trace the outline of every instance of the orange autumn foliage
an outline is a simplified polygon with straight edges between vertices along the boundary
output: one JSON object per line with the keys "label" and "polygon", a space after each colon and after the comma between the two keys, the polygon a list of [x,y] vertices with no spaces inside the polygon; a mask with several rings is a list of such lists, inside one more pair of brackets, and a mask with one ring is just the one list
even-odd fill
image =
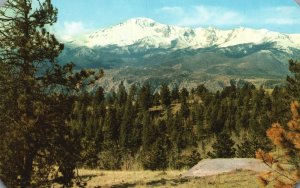
{"label": "orange autumn foliage", "polygon": [[259,180],[264,186],[268,185],[272,182],[276,182],[275,183],[274,187],[279,188],[292,188],[300,179],[300,116],[298,110],[300,106],[297,101],[291,103],[292,120],[289,121],[286,127],[281,126],[279,123],[274,123],[271,128],[267,130],[267,136],[281,152],[277,152],[277,154],[273,155],[269,153],[266,153],[261,150],[256,152],[256,158],[260,159],[272,169],[269,173],[265,173],[260,175]]}
{"label": "orange autumn foliage", "polygon": [[270,138],[276,146],[282,146],[283,142],[283,138],[285,133],[285,131],[281,126],[279,123],[274,123],[270,129],[268,131],[267,129],[267,134],[268,138]]}

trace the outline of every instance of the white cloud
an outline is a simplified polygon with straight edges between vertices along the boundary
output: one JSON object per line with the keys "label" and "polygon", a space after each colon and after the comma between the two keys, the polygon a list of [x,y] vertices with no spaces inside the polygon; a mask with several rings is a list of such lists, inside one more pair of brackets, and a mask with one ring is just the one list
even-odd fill
{"label": "white cloud", "polygon": [[277,7],[271,7],[266,9],[269,11],[276,11],[278,13],[286,14],[290,14],[298,11],[298,7],[290,6],[279,6]]}
{"label": "white cloud", "polygon": [[184,14],[184,9],[180,7],[175,6],[173,7],[164,7],[160,9],[162,11],[168,13],[180,15],[178,14]]}
{"label": "white cloud", "polygon": [[58,37],[65,41],[67,41],[71,39],[75,36],[89,31],[92,30],[89,28],[84,24],[80,21],[73,21],[71,22],[64,22],[62,27],[61,25],[59,29],[55,29],[57,30]]}
{"label": "white cloud", "polygon": [[300,8],[296,6],[289,6],[267,7],[262,8],[253,10],[249,10],[242,12],[235,10],[223,7],[215,6],[208,6],[198,5],[200,6],[184,7],[164,7],[159,10],[159,13],[169,17],[174,24],[181,26],[229,26],[252,25],[266,25],[264,24],[273,25],[300,25]]}
{"label": "white cloud", "polygon": [[280,6],[278,7],[273,7],[267,8],[264,10],[263,10],[265,18],[265,22],[266,24],[283,25],[293,25],[300,24],[300,16],[299,18],[300,12],[298,7],[284,6]]}
{"label": "white cloud", "polygon": [[265,22],[268,24],[284,25],[292,25],[297,24],[297,20],[296,19],[288,18],[269,18],[268,20],[267,18]]}
{"label": "white cloud", "polygon": [[173,7],[164,7],[160,9],[160,11],[166,14],[170,14],[170,16],[173,16],[176,20],[176,25],[187,26],[191,26],[214,25],[220,26],[233,25],[237,25],[242,24],[245,20],[243,15],[236,11],[227,9],[222,7],[210,6],[205,6],[199,5],[201,6],[194,6],[189,8]]}

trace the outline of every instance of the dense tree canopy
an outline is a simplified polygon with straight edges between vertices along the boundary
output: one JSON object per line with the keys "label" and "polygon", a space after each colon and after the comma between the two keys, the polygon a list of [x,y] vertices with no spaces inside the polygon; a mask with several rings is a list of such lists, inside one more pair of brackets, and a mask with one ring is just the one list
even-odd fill
{"label": "dense tree canopy", "polygon": [[[151,86],[147,84],[140,87],[133,87],[128,90],[120,90],[126,98],[126,103],[119,101],[120,93],[110,94],[103,100],[97,100],[97,93],[86,93],[84,97],[79,96],[74,99],[77,106],[72,112],[71,126],[81,133],[81,140],[90,140],[96,144],[91,144],[92,150],[82,147],[83,151],[92,151],[97,153],[94,164],[87,161],[81,162],[82,166],[93,168],[111,169],[146,168],[144,169],[187,168],[201,158],[210,157],[254,157],[256,150],[261,149],[268,151],[272,148],[269,141],[266,137],[266,131],[271,125],[271,119],[282,120],[275,110],[280,107],[276,100],[285,94],[281,92],[271,95],[262,88],[257,89],[252,85],[246,85],[241,88],[230,86],[219,92],[211,93],[204,86],[200,86],[189,93],[185,88],[177,89],[171,89],[164,85],[159,93],[152,93]],[[159,97],[156,102],[147,103],[146,99],[153,99]],[[162,95],[169,99],[168,106]],[[90,134],[88,130],[94,130],[94,134]],[[91,124],[87,122],[95,122]]]}
{"label": "dense tree canopy", "polygon": [[[260,176],[260,179],[263,185],[268,185],[275,181],[274,186],[279,188],[284,187],[295,187],[298,182],[299,184],[300,176],[300,121],[299,108],[300,106],[298,101],[292,101],[290,107],[292,119],[285,124],[277,122],[272,124],[272,127],[267,130],[267,135],[268,137],[276,147],[276,152],[270,153],[266,152],[262,150],[258,150],[256,154],[257,158],[262,159],[266,164],[272,168],[272,170],[270,173],[266,173]],[[287,77],[286,95],[288,100],[287,101],[295,100],[299,100],[299,96],[300,86],[299,81],[300,77],[300,63],[292,60],[290,60],[290,70],[292,75]],[[273,96],[279,95],[280,90],[278,88],[274,88]],[[276,111],[278,107],[280,109],[285,108],[281,105],[276,107]],[[280,117],[285,116],[284,110],[282,115],[278,114]],[[286,102],[281,100],[283,103]]]}

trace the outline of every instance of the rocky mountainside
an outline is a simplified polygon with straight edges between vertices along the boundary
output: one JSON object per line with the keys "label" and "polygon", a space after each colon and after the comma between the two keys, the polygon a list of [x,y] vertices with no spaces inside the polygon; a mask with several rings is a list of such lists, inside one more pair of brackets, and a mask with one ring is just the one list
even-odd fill
{"label": "rocky mountainside", "polygon": [[122,80],[128,86],[134,83],[141,84],[146,81],[152,83],[155,87],[166,81],[170,85],[184,86],[189,88],[194,87],[199,84],[206,84],[209,88],[214,90],[219,89],[229,84],[230,80],[245,81],[249,81],[259,85],[263,84],[270,87],[281,82],[288,73],[288,59],[299,59],[300,55],[300,34],[285,34],[266,30],[266,29],[257,30],[248,28],[238,28],[230,30],[221,30],[214,28],[188,28],[166,25],[162,24],[146,18],[134,18],[112,27],[95,31],[91,33],[79,35],[70,40],[65,42],[66,47],[60,58],[61,62],[74,61],[78,68],[103,68],[106,73],[106,77],[96,83],[102,86],[109,90],[114,90]]}

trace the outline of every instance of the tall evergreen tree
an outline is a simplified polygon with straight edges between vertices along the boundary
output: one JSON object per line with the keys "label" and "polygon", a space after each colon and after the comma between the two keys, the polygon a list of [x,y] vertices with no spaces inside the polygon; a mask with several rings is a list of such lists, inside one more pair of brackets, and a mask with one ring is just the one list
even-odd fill
{"label": "tall evergreen tree", "polygon": [[215,143],[214,143],[212,147],[213,147],[213,152],[208,153],[209,156],[213,158],[233,158],[235,155],[235,148],[232,146],[234,146],[234,142],[227,133],[224,132],[218,135],[217,134],[217,139]]}
{"label": "tall evergreen tree", "polygon": [[142,143],[143,149],[144,151],[148,151],[150,146],[153,142],[155,139],[155,131],[153,125],[153,124],[150,117],[149,112],[145,111],[147,112],[144,112],[142,122],[143,126],[142,133]]}
{"label": "tall evergreen tree", "polygon": [[292,74],[292,76],[287,76],[287,87],[286,85],[287,92],[292,100],[295,100],[300,101],[300,63],[296,61],[292,60],[289,60],[289,69]]}
{"label": "tall evergreen tree", "polygon": [[26,0],[7,0],[6,4],[0,8],[0,64],[1,70],[7,76],[1,77],[0,84],[0,92],[2,96],[0,100],[0,110],[1,130],[6,130],[1,134],[0,147],[0,179],[4,180],[6,184],[11,187],[32,187],[49,186],[51,183],[49,179],[49,174],[56,174],[56,165],[63,176],[60,183],[69,184],[72,177],[74,176],[73,171],[75,167],[77,152],[72,149],[72,140],[70,134],[70,130],[67,123],[73,101],[72,97],[70,97],[70,91],[78,90],[85,84],[84,79],[89,77],[93,73],[90,71],[83,71],[72,74],[73,64],[59,65],[56,58],[65,47],[57,41],[54,35],[48,32],[47,27],[55,23],[57,19],[57,9],[53,7],[51,0],[38,1]]}
{"label": "tall evergreen tree", "polygon": [[145,83],[147,84],[144,84],[140,90],[139,95],[139,104],[142,109],[147,110],[151,107],[153,98],[152,100],[151,88],[149,83]]}
{"label": "tall evergreen tree", "polygon": [[160,93],[162,105],[163,105],[168,108],[169,106],[170,108],[171,103],[171,99],[170,92],[169,88],[167,84],[162,84],[161,88],[161,92]]}
{"label": "tall evergreen tree", "polygon": [[179,90],[177,86],[173,88],[171,92],[171,100],[174,101],[179,100],[180,96],[179,95]]}
{"label": "tall evergreen tree", "polygon": [[188,97],[189,97],[189,93],[186,88],[182,88],[180,91],[180,100],[183,101],[187,101]]}
{"label": "tall evergreen tree", "polygon": [[118,104],[123,105],[126,103],[127,99],[127,94],[126,89],[123,82],[122,81],[119,85],[118,92],[118,97],[117,95],[118,100]]}
{"label": "tall evergreen tree", "polygon": [[261,150],[257,151],[256,157],[262,160],[273,170],[269,173],[263,174],[260,178],[261,182],[265,185],[269,184],[273,181],[275,181],[275,187],[295,187],[298,182],[299,184],[300,174],[300,118],[299,109],[300,105],[297,101],[291,102],[292,119],[288,123],[286,127],[281,126],[279,123],[274,123],[270,129],[268,129],[267,134],[268,138],[272,141],[274,145],[280,148],[281,152],[267,153]]}
{"label": "tall evergreen tree", "polygon": [[96,91],[95,95],[94,99],[95,97],[95,101],[98,105],[99,104],[104,101],[105,97],[105,93],[103,88],[101,87],[99,87]]}
{"label": "tall evergreen tree", "polygon": [[122,148],[122,149],[126,150],[126,149],[130,150],[133,149],[134,146],[132,140],[133,142],[133,129],[135,128],[134,121],[133,121],[135,117],[135,106],[133,105],[133,101],[135,93],[136,92],[135,87],[132,87],[126,101],[124,115],[123,113],[120,129],[120,144]]}
{"label": "tall evergreen tree", "polygon": [[184,119],[187,119],[188,118],[190,113],[189,106],[190,105],[188,105],[186,100],[182,100],[181,104],[180,113],[183,118],[184,116]]}
{"label": "tall evergreen tree", "polygon": [[285,88],[281,88],[277,86],[273,89],[273,91],[271,97],[272,104],[271,115],[271,122],[276,122],[283,123],[287,122],[290,114],[289,108],[288,108],[290,100],[286,100],[289,98],[288,93],[284,90],[286,90]]}

